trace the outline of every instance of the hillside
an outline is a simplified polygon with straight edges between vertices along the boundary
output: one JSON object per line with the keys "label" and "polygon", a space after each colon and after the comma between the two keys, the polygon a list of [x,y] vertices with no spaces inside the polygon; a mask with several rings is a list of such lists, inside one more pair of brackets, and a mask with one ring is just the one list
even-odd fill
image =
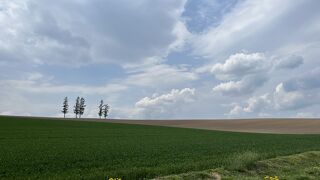
{"label": "hillside", "polygon": [[232,167],[235,161],[240,155],[253,153],[256,161],[310,151],[320,150],[320,135],[291,135],[269,134],[243,133],[168,127],[96,122],[72,121],[9,117],[1,117],[0,118],[0,179],[69,179],[102,179],[108,177],[120,177],[124,179],[135,179],[152,178],[174,174],[228,167]]}

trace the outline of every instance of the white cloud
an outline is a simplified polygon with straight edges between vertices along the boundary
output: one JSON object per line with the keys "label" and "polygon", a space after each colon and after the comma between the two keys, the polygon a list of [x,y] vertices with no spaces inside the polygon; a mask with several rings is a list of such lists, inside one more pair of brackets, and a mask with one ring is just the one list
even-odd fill
{"label": "white cloud", "polygon": [[296,91],[293,91],[289,92],[284,89],[283,83],[280,83],[276,88],[274,94],[274,100],[275,108],[278,109],[295,109],[305,105],[305,95],[300,92]]}
{"label": "white cloud", "polygon": [[231,110],[229,113],[229,115],[233,116],[237,116],[241,114],[243,112],[243,108],[241,106],[237,105],[235,105]]}
{"label": "white cloud", "polygon": [[[222,57],[228,54],[238,52],[244,49],[255,52],[275,51],[293,45],[306,44],[306,42],[317,42],[319,37],[317,35],[319,31],[319,26],[317,20],[320,16],[320,12],[315,9],[319,6],[319,1],[300,1],[293,3],[289,0],[278,1],[276,0],[264,0],[260,1],[250,0],[246,0],[236,5],[230,13],[226,14],[218,26],[211,27],[198,35],[198,37],[194,37],[194,45],[195,53],[208,58]],[[294,31],[289,30],[294,28]]]}
{"label": "white cloud", "polygon": [[246,101],[245,105],[242,106],[237,103],[236,102],[231,110],[230,109],[229,115],[234,116],[239,116],[249,114],[258,114],[263,115],[267,114],[265,112],[271,108],[273,102],[269,94],[268,93],[260,96],[255,96],[250,98]]}
{"label": "white cloud", "polygon": [[248,106],[243,109],[245,113],[246,112],[250,112],[248,113],[255,112],[259,112],[269,107],[272,102],[271,101],[269,96],[271,96],[268,94],[263,95],[258,97],[253,97],[248,100]]}
{"label": "white cloud", "polygon": [[270,66],[268,61],[263,53],[250,53],[252,54],[244,53],[238,53],[233,55],[232,55],[223,63],[218,63],[213,66],[211,72],[220,80],[226,81],[219,84],[214,87],[213,90],[215,92],[221,93],[225,95],[238,95],[249,94],[255,91],[259,87],[260,87],[268,80],[267,75]]}
{"label": "white cloud", "polygon": [[[245,40],[256,31],[262,29],[261,26],[264,26],[264,24],[273,19],[278,13],[274,12],[273,6],[279,5],[278,8],[283,8],[283,6],[279,6],[280,3],[264,1],[246,1],[242,3],[237,5],[234,10],[225,16],[219,26],[208,29],[207,32],[200,35],[199,38],[195,39],[195,46],[196,52],[211,57],[218,54],[230,49],[231,48],[236,45],[241,44],[241,41]],[[269,20],[265,20],[267,16]]]}
{"label": "white cloud", "polygon": [[293,110],[305,108],[319,103],[320,99],[320,92],[319,94],[320,87],[320,81],[319,79],[320,69],[316,69],[316,70],[302,74],[297,77],[293,77],[290,79],[278,85],[274,93],[274,97],[275,107],[281,110]]}
{"label": "white cloud", "polygon": [[185,27],[180,16],[184,8],[185,0],[172,1],[168,0],[161,0],[153,1],[141,0],[132,2],[127,0],[113,1],[86,0],[82,1],[73,0],[67,1],[61,0],[53,1],[47,0],[39,1],[35,0],[19,1],[6,0],[1,2],[0,7],[0,58],[4,61],[24,62],[42,64],[66,64],[78,65],[90,63],[113,62],[122,65],[140,62],[149,57],[157,56],[162,57],[166,56],[171,50],[176,50],[182,47],[189,33]]}
{"label": "white cloud", "polygon": [[193,102],[195,97],[195,89],[186,88],[180,90],[176,89],[172,89],[170,93],[166,94],[159,95],[155,94],[151,97],[145,97],[138,101],[135,105],[135,116],[138,116],[148,118],[157,118],[162,117],[171,118],[177,113],[179,113],[179,108],[183,108],[183,105],[189,103]]}
{"label": "white cloud", "polygon": [[[253,93],[255,91],[265,83],[273,74],[277,73],[277,70],[284,69],[290,70],[298,67],[303,63],[303,59],[301,56],[291,55],[282,56],[281,58],[276,56],[270,57],[267,56],[263,53],[237,53],[232,55],[223,63],[218,63],[212,66],[211,73],[213,73],[218,80],[224,81],[214,87],[212,91],[222,93],[226,95],[241,95]],[[197,70],[198,74],[204,71],[206,66],[205,66]]]}
{"label": "white cloud", "polygon": [[211,71],[218,79],[225,80],[241,79],[244,76],[250,74],[255,74],[259,72],[263,71],[267,68],[267,64],[265,55],[261,53],[255,53],[249,54],[241,53],[237,53],[232,55],[222,64],[223,63],[219,63],[215,64],[212,68]]}
{"label": "white cloud", "polygon": [[[239,103],[235,103],[233,107],[228,114],[233,115],[240,115],[265,113],[267,114],[276,112],[293,111],[300,109],[305,109],[305,108],[316,104],[320,99],[319,93],[316,91],[310,91],[310,88],[306,91],[302,89],[298,90],[286,90],[285,83],[281,83],[276,86],[275,90],[271,93],[267,93],[263,95],[259,96],[255,96],[248,99],[245,103],[245,105],[239,105]],[[299,115],[302,115],[301,111]]]}
{"label": "white cloud", "polygon": [[232,81],[221,83],[214,87],[213,90],[213,91],[217,93],[221,93],[225,95],[240,95],[249,94],[253,92],[258,88],[263,85],[266,81],[267,80],[266,77],[257,75],[258,76],[248,76],[239,81]]}

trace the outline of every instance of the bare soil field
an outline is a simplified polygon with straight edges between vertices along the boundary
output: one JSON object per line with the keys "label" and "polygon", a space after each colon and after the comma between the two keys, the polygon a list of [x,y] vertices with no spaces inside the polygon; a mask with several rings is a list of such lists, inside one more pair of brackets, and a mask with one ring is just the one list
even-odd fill
{"label": "bare soil field", "polygon": [[78,119],[74,118],[66,118],[36,117],[31,117],[37,119],[64,120],[84,121],[105,122],[118,123],[131,124],[152,125],[159,126],[178,127],[185,128],[204,129],[209,130],[230,131],[241,132],[264,133],[289,134],[320,134],[320,118],[272,118],[242,119],[220,119],[204,120],[200,119],[180,120],[140,120],[118,119],[107,119],[85,118]]}
{"label": "bare soil field", "polygon": [[242,132],[268,133],[291,134],[320,134],[320,119],[302,119],[294,118],[292,119],[242,119],[210,120],[109,120],[109,122],[122,123],[134,124],[153,125],[166,126],[187,128],[191,128],[211,130],[231,131]]}

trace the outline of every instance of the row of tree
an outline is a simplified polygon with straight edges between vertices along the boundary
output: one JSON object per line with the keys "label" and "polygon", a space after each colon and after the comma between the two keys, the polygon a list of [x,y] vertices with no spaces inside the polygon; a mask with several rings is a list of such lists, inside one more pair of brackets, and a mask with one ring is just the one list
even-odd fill
{"label": "row of tree", "polygon": [[[85,99],[82,97],[77,97],[74,107],[73,111],[75,115],[76,118],[81,118],[81,117],[84,113],[86,105],[85,104]],[[105,118],[107,118],[109,111],[110,107],[108,104],[104,104],[103,101],[102,99],[100,102],[98,114],[101,120],[102,115]],[[64,119],[65,117],[65,116],[69,111],[68,97],[65,97],[63,103],[62,107],[62,111],[61,111],[64,115]]]}

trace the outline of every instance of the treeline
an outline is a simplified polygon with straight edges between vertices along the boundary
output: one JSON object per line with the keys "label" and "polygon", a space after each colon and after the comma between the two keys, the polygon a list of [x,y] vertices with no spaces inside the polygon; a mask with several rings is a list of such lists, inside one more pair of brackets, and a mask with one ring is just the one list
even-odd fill
{"label": "treeline", "polygon": [[[75,115],[76,118],[81,118],[81,117],[84,113],[86,105],[85,104],[85,99],[82,97],[77,97],[74,107],[73,111]],[[104,117],[105,119],[108,117],[109,113],[110,106],[108,104],[104,104],[103,99],[102,101],[101,99],[100,104],[98,107],[98,114],[99,118]],[[66,114],[68,114],[69,110],[69,106],[68,97],[65,97],[63,103],[62,107],[62,111],[61,111],[63,114],[65,119]]]}

